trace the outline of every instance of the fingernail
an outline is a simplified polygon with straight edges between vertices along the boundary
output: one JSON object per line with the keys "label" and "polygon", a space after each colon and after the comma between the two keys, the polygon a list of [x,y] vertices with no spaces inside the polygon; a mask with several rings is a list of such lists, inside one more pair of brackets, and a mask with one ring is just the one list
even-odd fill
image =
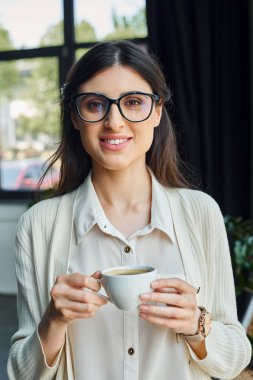
{"label": "fingernail", "polygon": [[147,314],[143,313],[140,313],[139,316],[144,319],[148,318],[147,317]]}

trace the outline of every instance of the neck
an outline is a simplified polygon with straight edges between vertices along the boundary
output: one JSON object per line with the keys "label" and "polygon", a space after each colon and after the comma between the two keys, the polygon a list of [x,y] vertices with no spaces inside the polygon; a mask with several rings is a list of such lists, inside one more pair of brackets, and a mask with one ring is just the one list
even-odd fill
{"label": "neck", "polygon": [[145,164],[139,166],[129,167],[123,170],[109,170],[93,167],[92,176],[92,181],[98,196],[102,205],[106,205],[118,208],[130,207],[138,203],[147,202],[151,202],[151,178]]}

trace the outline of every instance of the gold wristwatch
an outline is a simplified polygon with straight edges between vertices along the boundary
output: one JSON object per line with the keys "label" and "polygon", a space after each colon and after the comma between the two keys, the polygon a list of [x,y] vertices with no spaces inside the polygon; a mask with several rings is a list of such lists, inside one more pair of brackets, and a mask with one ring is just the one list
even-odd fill
{"label": "gold wristwatch", "polygon": [[183,335],[185,339],[189,342],[199,342],[203,341],[210,332],[211,328],[211,321],[212,323],[211,314],[203,307],[199,306],[200,312],[201,310],[201,316],[200,314],[198,329],[196,333],[192,335]]}

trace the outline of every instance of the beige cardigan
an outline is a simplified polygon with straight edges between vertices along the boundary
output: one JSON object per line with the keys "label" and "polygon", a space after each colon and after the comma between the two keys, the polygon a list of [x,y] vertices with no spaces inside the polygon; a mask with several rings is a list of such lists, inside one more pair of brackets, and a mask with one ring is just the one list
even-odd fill
{"label": "beige cardigan", "polygon": [[[244,330],[237,318],[233,279],[228,244],[223,219],[218,206],[212,198],[202,192],[183,189],[165,189],[171,208],[173,220],[186,274],[187,281],[193,285],[202,287],[198,296],[198,305],[204,305],[212,314],[214,322],[210,335],[206,339],[206,343],[208,354],[204,360],[199,360],[189,348],[192,359],[190,363],[191,379],[198,380],[209,380],[211,376],[226,379],[232,379],[250,362],[251,349]],[[53,368],[47,368],[37,333],[37,327],[49,302],[51,289],[58,274],[66,273],[69,255],[73,218],[73,207],[76,195],[76,190],[63,196],[43,201],[35,205],[22,216],[18,225],[16,244],[16,269],[18,285],[18,307],[19,329],[12,338],[12,345],[8,362],[8,374],[10,380],[74,380],[74,373],[70,347],[67,336],[62,352]]]}

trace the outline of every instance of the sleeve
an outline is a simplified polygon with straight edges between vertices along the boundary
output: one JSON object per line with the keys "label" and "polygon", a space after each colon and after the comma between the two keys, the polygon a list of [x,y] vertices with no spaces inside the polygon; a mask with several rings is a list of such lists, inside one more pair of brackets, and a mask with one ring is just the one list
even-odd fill
{"label": "sleeve", "polygon": [[[31,222],[26,214],[19,220],[16,242],[16,250],[15,263],[18,289],[17,300],[17,309],[19,328],[12,338],[12,344],[8,360],[7,371],[10,380],[25,380],[29,379],[44,380],[56,379],[55,378],[59,365],[62,349],[53,366],[49,367],[46,363],[39,337],[37,331],[37,326],[40,321],[42,312],[39,302],[41,289],[38,289],[38,285],[36,281],[36,272],[31,253],[32,249],[31,228]],[[30,230],[30,234],[26,231]]]}
{"label": "sleeve", "polygon": [[[208,254],[214,255],[214,260],[211,259],[207,265],[207,271],[211,273],[214,269],[214,297],[213,306],[211,312],[213,321],[211,331],[206,339],[207,357],[201,361],[189,347],[192,358],[199,367],[211,376],[224,379],[231,379],[235,377],[249,364],[251,357],[251,346],[246,334],[245,330],[238,320],[237,315],[234,280],[233,276],[230,253],[223,217],[217,204],[213,200],[213,204],[209,211],[213,211],[209,217],[209,228],[212,222],[212,227],[205,230],[209,231],[213,230],[215,239],[213,251],[215,251]],[[209,266],[214,264],[215,268]]]}

